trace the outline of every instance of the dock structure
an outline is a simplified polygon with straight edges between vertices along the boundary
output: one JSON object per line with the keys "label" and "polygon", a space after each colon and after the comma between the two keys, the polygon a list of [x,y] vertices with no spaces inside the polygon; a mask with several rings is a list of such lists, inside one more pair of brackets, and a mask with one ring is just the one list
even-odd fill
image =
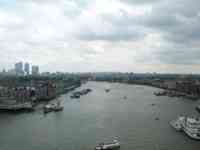
{"label": "dock structure", "polygon": [[0,104],[0,110],[33,110],[33,105],[31,103],[27,102],[25,103],[20,103],[16,104],[18,103],[14,104]]}

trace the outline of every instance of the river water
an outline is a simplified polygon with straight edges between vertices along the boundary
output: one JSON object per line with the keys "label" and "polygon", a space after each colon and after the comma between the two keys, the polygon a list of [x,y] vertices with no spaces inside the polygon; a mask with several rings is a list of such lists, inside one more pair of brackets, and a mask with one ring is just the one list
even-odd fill
{"label": "river water", "polygon": [[[200,102],[177,98],[161,97],[157,97],[152,94],[160,89],[145,86],[129,85],[116,83],[96,82],[89,82],[78,89],[91,88],[93,91],[87,95],[83,96],[79,99],[70,99],[70,93],[61,96],[59,99],[64,106],[64,110],[61,112],[45,114],[39,108],[36,112],[12,114],[6,113],[0,114],[0,150],[93,150],[98,143],[104,141],[110,141],[116,136],[121,143],[121,150],[200,150],[200,141],[195,141],[190,139],[183,133],[176,132],[169,124],[169,121],[176,118],[179,114],[188,115],[199,115],[195,110],[195,106]],[[109,86],[112,90],[107,94],[105,90]],[[123,99],[125,95],[128,99]],[[154,119],[159,117],[159,120]]]}

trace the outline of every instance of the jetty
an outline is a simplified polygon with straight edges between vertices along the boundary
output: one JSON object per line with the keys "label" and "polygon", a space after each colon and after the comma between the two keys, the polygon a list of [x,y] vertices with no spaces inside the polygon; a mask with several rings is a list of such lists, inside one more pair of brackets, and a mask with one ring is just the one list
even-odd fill
{"label": "jetty", "polygon": [[0,110],[33,110],[33,105],[29,102],[24,102],[26,103],[22,103],[10,104],[0,104]]}

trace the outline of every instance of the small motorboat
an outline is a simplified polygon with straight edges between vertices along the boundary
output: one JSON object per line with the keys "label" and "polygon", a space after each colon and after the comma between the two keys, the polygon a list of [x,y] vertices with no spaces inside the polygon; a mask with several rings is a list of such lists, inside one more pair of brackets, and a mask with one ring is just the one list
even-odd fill
{"label": "small motorboat", "polygon": [[97,147],[96,145],[95,150],[116,150],[120,149],[120,144],[117,140],[113,140],[113,142],[109,143],[100,143]]}
{"label": "small motorboat", "polygon": [[110,92],[110,89],[105,89],[105,92],[108,92],[106,93]]}
{"label": "small motorboat", "polygon": [[80,94],[76,93],[74,93],[70,96],[72,99],[76,99],[80,98]]}

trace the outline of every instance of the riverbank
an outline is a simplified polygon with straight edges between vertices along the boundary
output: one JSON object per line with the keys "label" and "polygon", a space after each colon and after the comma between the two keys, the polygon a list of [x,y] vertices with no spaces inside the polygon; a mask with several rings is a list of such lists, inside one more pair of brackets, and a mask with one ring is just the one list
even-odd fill
{"label": "riverbank", "polygon": [[[15,78],[11,80],[7,79],[7,85],[2,81],[0,79],[0,84],[3,84],[0,88],[0,110],[14,111],[27,110],[34,110],[35,106],[39,104],[40,102],[45,101],[47,102],[52,100],[58,97],[63,94],[67,93],[81,86],[81,83],[79,79],[74,80],[70,79],[66,80],[61,79],[41,78],[38,77],[36,81],[31,78],[26,80],[20,83],[14,80],[20,80],[19,78]],[[11,84],[11,81],[13,81],[13,84]],[[14,83],[17,82],[17,84]]]}

